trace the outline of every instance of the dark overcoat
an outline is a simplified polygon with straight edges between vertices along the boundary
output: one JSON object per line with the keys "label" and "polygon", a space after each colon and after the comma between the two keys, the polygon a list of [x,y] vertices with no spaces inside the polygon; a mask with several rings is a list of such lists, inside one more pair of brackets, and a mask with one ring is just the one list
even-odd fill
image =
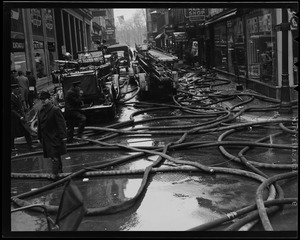
{"label": "dark overcoat", "polygon": [[38,138],[41,142],[43,147],[44,156],[45,158],[58,157],[62,155],[67,153],[66,145],[63,139],[67,137],[67,133],[65,120],[62,112],[60,108],[49,103],[41,108],[38,112]]}
{"label": "dark overcoat", "polygon": [[71,87],[67,92],[65,98],[65,105],[66,111],[79,110],[81,110],[82,100],[80,95],[80,91],[79,88]]}
{"label": "dark overcoat", "polygon": [[[30,133],[32,133],[31,132],[30,128],[25,119],[25,115],[23,110],[21,100],[19,95],[17,96],[16,96],[13,94],[11,94],[11,137],[13,138],[25,136],[26,131]],[[24,120],[19,119],[23,116]]]}

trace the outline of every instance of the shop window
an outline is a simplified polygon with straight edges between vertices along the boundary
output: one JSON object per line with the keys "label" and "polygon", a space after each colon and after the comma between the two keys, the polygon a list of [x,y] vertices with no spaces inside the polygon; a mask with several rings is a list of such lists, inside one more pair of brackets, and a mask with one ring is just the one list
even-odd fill
{"label": "shop window", "polygon": [[32,8],[31,10],[30,8],[31,19],[31,23],[32,31],[33,35],[42,36],[43,36],[43,32],[42,17],[42,13],[41,9],[37,8]]}
{"label": "shop window", "polygon": [[25,72],[27,69],[26,59],[25,52],[14,52],[12,53],[11,54],[11,60],[12,64],[11,69],[15,69],[17,71],[23,71],[25,74]]}
{"label": "shop window", "polygon": [[63,13],[63,19],[64,29],[65,43],[64,43],[66,47],[66,51],[69,52],[71,52],[71,43],[70,45],[71,40],[70,35],[71,35],[69,26],[69,22],[68,13],[67,14],[64,10]]}
{"label": "shop window", "polygon": [[80,32],[81,44],[81,48],[83,51],[84,47],[84,39],[83,30],[84,32],[83,27],[83,23],[81,20],[79,23]]}
{"label": "shop window", "polygon": [[81,46],[80,42],[81,44],[80,37],[81,35],[79,27],[79,21],[76,17],[75,19],[76,29],[77,44],[77,52],[81,51]]}
{"label": "shop window", "polygon": [[45,73],[45,59],[44,50],[40,49],[36,49],[34,54],[36,67],[37,74],[37,78],[41,78],[46,76]]}
{"label": "shop window", "polygon": [[227,70],[228,59],[227,48],[227,43],[226,28],[226,24],[225,22],[223,23],[216,24],[215,29],[215,63],[216,67],[223,70]]}
{"label": "shop window", "polygon": [[276,50],[275,41],[275,34],[273,30],[274,23],[272,21],[272,17],[273,13],[271,9],[264,9],[260,10],[256,10],[248,15],[247,16],[246,24],[247,34],[247,46],[248,68],[248,77],[254,79],[273,85],[277,85],[275,68],[276,58],[275,54]]}
{"label": "shop window", "polygon": [[77,58],[77,47],[76,40],[75,25],[75,21],[74,17],[70,15],[70,28],[71,26],[70,30],[71,34],[72,48],[72,53],[74,58]]}
{"label": "shop window", "polygon": [[246,76],[246,62],[245,45],[243,29],[243,25],[242,18],[238,18],[227,21],[227,27],[228,55],[228,71],[239,76]]}
{"label": "shop window", "polygon": [[90,44],[91,40],[90,35],[90,25],[86,24],[86,33],[87,41],[88,49],[90,49]]}

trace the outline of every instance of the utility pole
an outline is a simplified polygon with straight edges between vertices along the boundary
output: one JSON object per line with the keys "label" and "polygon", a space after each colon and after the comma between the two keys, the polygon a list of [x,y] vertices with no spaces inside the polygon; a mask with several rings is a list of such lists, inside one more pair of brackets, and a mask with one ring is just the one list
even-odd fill
{"label": "utility pole", "polygon": [[288,20],[288,12],[286,8],[282,9],[282,22],[279,26],[279,31],[282,31],[282,76],[281,97],[280,108],[279,112],[282,113],[292,113],[292,106],[290,97],[289,76],[288,71],[289,53],[290,55],[288,48],[288,35],[290,28],[290,24]]}

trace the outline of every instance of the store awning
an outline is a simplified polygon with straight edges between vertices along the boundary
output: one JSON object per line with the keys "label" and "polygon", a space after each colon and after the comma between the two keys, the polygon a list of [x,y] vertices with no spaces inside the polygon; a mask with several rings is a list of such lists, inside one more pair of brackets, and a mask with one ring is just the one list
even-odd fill
{"label": "store awning", "polygon": [[155,37],[155,41],[156,40],[164,36],[166,34],[162,33],[160,34],[159,34]]}
{"label": "store awning", "polygon": [[214,20],[210,21],[208,20],[205,25],[207,25],[220,21],[230,17],[236,15],[237,11],[233,11],[233,12],[228,13]]}

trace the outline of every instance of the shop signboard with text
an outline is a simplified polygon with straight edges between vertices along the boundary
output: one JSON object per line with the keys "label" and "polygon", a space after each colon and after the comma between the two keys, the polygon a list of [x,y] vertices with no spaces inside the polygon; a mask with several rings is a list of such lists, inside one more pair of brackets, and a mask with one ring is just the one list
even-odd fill
{"label": "shop signboard with text", "polygon": [[189,18],[190,21],[205,22],[206,17],[207,13],[207,9],[205,8],[186,8],[188,9],[184,9],[184,13],[186,18]]}
{"label": "shop signboard with text", "polygon": [[25,40],[23,39],[11,39],[11,52],[24,52],[25,50]]}

